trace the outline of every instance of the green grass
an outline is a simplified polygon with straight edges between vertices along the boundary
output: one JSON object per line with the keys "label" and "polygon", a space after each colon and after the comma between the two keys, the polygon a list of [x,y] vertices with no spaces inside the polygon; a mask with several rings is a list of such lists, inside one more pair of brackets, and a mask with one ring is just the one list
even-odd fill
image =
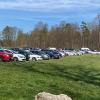
{"label": "green grass", "polygon": [[0,100],[33,100],[34,96],[38,93],[43,91],[48,92],[55,94],[66,94],[71,97],[72,97],[73,100],[100,100],[100,56],[94,55],[83,55],[85,56],[80,56],[66,57],[59,60],[40,61],[38,62],[0,62]]}

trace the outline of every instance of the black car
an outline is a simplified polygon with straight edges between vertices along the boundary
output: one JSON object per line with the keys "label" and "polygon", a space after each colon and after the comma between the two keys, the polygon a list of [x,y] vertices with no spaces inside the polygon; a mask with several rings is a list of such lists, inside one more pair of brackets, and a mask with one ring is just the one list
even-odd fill
{"label": "black car", "polygon": [[8,48],[11,50],[16,51],[16,52],[20,50],[20,48]]}

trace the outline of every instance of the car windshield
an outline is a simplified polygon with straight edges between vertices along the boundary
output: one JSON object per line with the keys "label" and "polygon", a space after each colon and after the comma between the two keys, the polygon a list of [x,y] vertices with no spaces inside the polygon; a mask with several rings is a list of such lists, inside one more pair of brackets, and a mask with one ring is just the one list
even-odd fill
{"label": "car windshield", "polygon": [[42,51],[38,51],[39,54],[46,54]]}
{"label": "car windshield", "polygon": [[55,51],[51,51],[52,53],[57,54],[59,53]]}
{"label": "car windshield", "polygon": [[34,54],[31,52],[27,52],[27,54],[32,55]]}
{"label": "car windshield", "polygon": [[15,51],[11,51],[15,54],[17,54],[19,53]]}
{"label": "car windshield", "polygon": [[42,54],[46,54],[42,51],[32,51],[33,54],[37,54],[41,55]]}

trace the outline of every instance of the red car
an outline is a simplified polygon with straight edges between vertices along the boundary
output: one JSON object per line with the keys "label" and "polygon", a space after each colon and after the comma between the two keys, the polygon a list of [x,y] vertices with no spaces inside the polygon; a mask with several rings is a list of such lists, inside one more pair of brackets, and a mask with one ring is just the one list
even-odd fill
{"label": "red car", "polygon": [[12,54],[7,52],[4,50],[0,50],[0,61],[10,61],[12,59],[13,55]]}

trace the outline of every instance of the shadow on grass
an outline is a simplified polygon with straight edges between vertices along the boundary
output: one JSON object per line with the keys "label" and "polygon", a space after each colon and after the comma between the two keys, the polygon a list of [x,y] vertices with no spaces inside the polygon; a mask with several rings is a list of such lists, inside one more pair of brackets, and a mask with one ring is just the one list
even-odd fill
{"label": "shadow on grass", "polygon": [[57,76],[67,78],[71,80],[78,81],[84,81],[86,83],[92,84],[98,86],[100,86],[100,71],[96,71],[91,69],[86,69],[85,66],[76,65],[75,64],[73,68],[72,66],[67,66],[55,64],[48,64],[41,62],[43,63],[34,64],[30,66],[27,66],[26,69],[30,71],[39,73],[43,74],[47,74],[53,76]]}
{"label": "shadow on grass", "polygon": [[98,71],[90,69],[85,68],[85,66],[80,65],[76,65],[68,66],[56,64],[50,63],[39,62],[38,63],[34,63],[30,64],[32,63],[25,64],[27,63],[22,63],[18,64],[20,63],[15,63],[15,65],[20,67],[24,68],[24,70],[38,73],[42,74],[46,74],[55,77],[53,76],[57,76],[65,78],[76,81],[82,81],[86,83],[92,84],[98,86],[100,86],[100,71]]}
{"label": "shadow on grass", "polygon": [[[48,75],[54,78],[55,77],[60,77],[66,79],[68,79],[74,81],[81,81],[85,83],[91,84],[96,86],[100,86],[100,71],[98,71],[91,69],[84,67],[86,66],[80,65],[66,65],[51,63],[38,62],[34,63],[26,62],[27,63],[20,62],[22,63],[15,63],[11,65],[14,65],[14,67],[21,68],[23,72],[24,71],[25,73],[29,72],[32,73],[36,74],[34,73],[39,73],[40,75],[44,75],[44,76]],[[53,92],[56,93],[60,93],[60,91],[63,93],[67,93],[68,95],[72,97],[81,98],[82,94],[81,94],[78,92],[75,91],[77,90],[73,91],[64,89],[64,87],[60,87],[56,85],[58,84],[53,83],[48,85],[50,86],[47,89],[47,91],[53,93]],[[84,96],[83,99],[80,100],[91,100],[91,99],[96,100],[100,100],[100,97],[94,97],[91,95],[86,95],[86,99],[85,98]],[[40,81],[40,80],[38,81],[42,83],[40,84],[44,84],[44,81]],[[43,90],[43,89],[44,88],[40,89]],[[46,90],[45,88],[44,90]],[[75,100],[77,100],[76,98]],[[78,94],[78,97],[77,96]]]}

